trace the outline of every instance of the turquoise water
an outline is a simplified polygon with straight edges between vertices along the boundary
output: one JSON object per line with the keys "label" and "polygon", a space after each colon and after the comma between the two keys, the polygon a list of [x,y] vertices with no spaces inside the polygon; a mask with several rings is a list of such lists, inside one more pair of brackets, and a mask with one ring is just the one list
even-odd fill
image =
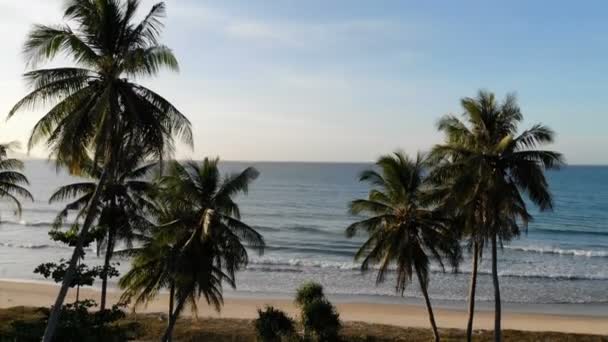
{"label": "turquoise water", "polygon": [[[256,227],[265,237],[268,247],[263,256],[252,254],[252,261],[248,269],[238,274],[238,292],[290,294],[303,280],[316,280],[324,284],[328,292],[336,295],[377,296],[393,296],[392,276],[376,287],[374,273],[361,274],[352,258],[363,237],[348,240],[343,234],[344,230],[354,219],[347,212],[347,202],[365,196],[368,188],[357,181],[357,173],[370,165],[364,164],[281,163],[244,163],[230,162],[223,165],[225,171],[239,170],[250,165],[256,166],[262,174],[246,197],[239,198],[244,221]],[[555,199],[555,212],[536,213],[527,233],[508,244],[500,254],[499,265],[503,300],[515,303],[608,303],[608,167],[584,166],[570,166],[558,172],[549,173],[549,179]],[[49,205],[46,200],[57,186],[74,180],[68,175],[55,173],[54,168],[41,161],[27,161],[26,173],[30,178],[36,203],[25,203],[22,218],[15,218],[4,204],[0,229],[0,278],[37,280],[31,271],[37,264],[69,255],[70,251],[49,241],[46,233],[55,214],[62,205]],[[434,299],[461,300],[466,298],[469,258],[463,261],[459,274],[443,273],[434,265],[431,281],[430,292]],[[478,298],[485,301],[493,299],[487,259],[482,263]],[[409,297],[419,297],[415,283],[404,294]],[[99,263],[100,259],[90,252],[91,263]],[[128,267],[128,260],[123,260],[122,268]]]}

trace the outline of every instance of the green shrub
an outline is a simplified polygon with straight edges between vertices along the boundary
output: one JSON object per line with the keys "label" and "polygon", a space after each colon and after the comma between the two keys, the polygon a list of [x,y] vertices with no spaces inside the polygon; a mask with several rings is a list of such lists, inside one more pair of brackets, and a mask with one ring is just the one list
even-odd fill
{"label": "green shrub", "polygon": [[257,336],[259,341],[266,342],[279,342],[291,338],[295,335],[294,323],[292,319],[287,316],[284,312],[271,306],[268,306],[263,310],[258,309],[258,313],[259,317],[254,321]]}
{"label": "green shrub", "polygon": [[341,323],[339,319],[339,315],[333,305],[325,298],[316,299],[309,303],[305,304],[302,308],[302,322],[305,328],[307,337],[315,337],[318,342],[333,342],[338,340],[339,331],[341,327]]}
{"label": "green shrub", "polygon": [[324,299],[325,297],[322,285],[312,282],[307,282],[298,287],[296,295],[295,302],[301,307],[318,299]]}
{"label": "green shrub", "polygon": [[[64,305],[62,310],[59,324],[56,331],[54,341],[69,342],[75,341],[90,342],[99,342],[103,341],[116,342],[126,341],[133,338],[139,332],[135,323],[126,324],[119,322],[125,318],[125,314],[118,305],[109,310],[91,312],[92,307],[96,306],[95,301],[87,300]],[[50,311],[48,308],[39,308],[30,313],[25,312],[7,317],[6,322],[0,325],[0,342],[8,341],[15,342],[29,342],[40,341],[44,332]]]}
{"label": "green shrub", "polygon": [[62,309],[60,323],[55,335],[55,340],[69,342],[84,341],[88,342],[107,341],[127,341],[126,331],[113,324],[126,316],[119,306],[114,306],[108,310],[91,312],[90,310],[97,305],[94,300],[85,300],[65,305]]}

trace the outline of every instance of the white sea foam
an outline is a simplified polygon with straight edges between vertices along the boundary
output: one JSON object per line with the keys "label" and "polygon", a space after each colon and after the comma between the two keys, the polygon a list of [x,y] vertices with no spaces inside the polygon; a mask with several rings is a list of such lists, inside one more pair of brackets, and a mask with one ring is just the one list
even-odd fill
{"label": "white sea foam", "polygon": [[[347,271],[360,271],[361,265],[356,263],[348,262],[325,261],[306,259],[299,259],[293,258],[289,259],[273,258],[267,258],[252,260],[248,269],[252,271],[285,272],[301,272],[301,269],[309,268],[332,269]],[[558,280],[608,280],[608,275],[598,274],[576,274],[560,272],[550,273],[539,273],[538,270],[505,270],[499,272],[499,276],[503,277],[526,278],[551,279]],[[431,272],[441,273],[444,271],[437,265],[431,265]],[[488,270],[479,270],[477,274],[484,275],[492,275]],[[377,270],[378,266],[372,266],[370,270]],[[469,274],[469,271],[461,271],[460,274]],[[395,267],[391,267],[388,271],[394,271]],[[450,270],[446,269],[447,273]]]}
{"label": "white sea foam", "polygon": [[517,251],[531,252],[532,253],[549,254],[568,255],[586,257],[608,257],[608,251],[596,250],[574,249],[566,249],[557,247],[543,246],[505,246],[506,249]]}

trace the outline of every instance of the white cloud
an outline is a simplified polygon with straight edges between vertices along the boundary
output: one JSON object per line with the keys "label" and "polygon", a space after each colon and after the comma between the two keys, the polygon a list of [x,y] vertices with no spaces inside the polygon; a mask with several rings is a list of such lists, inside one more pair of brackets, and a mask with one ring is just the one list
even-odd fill
{"label": "white cloud", "polygon": [[318,49],[351,44],[359,45],[366,42],[371,44],[387,40],[393,42],[397,40],[419,39],[422,31],[411,25],[388,19],[367,18],[353,19],[342,19],[330,21],[304,21],[291,18],[287,20],[283,18],[245,16],[232,14],[225,10],[221,10],[198,3],[196,5],[189,3],[171,8],[170,17],[182,25],[186,25],[198,29],[211,30],[222,34],[229,38],[241,40],[251,43],[263,44],[274,47],[284,47],[308,49]]}

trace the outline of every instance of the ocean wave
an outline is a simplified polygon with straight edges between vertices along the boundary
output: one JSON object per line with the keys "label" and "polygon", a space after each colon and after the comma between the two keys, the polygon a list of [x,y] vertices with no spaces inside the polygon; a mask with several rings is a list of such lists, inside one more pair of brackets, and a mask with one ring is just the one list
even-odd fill
{"label": "ocean wave", "polygon": [[289,259],[278,259],[264,258],[266,259],[261,259],[250,261],[250,264],[256,265],[260,265],[278,267],[300,267],[323,268],[328,268],[346,270],[356,270],[360,269],[360,265],[354,263],[348,262],[316,261],[318,260],[300,259],[295,258]]}
{"label": "ocean wave", "polygon": [[550,234],[569,235],[581,235],[602,236],[608,236],[608,231],[601,231],[579,230],[556,229],[537,228],[529,229],[529,233],[536,232],[546,233]]}
{"label": "ocean wave", "polygon": [[15,248],[32,249],[42,249],[49,248],[53,247],[53,246],[46,244],[22,244],[4,243],[0,242],[0,246],[5,247]]}
{"label": "ocean wave", "polygon": [[[38,221],[30,222],[23,220],[18,221],[6,220],[1,220],[0,224],[6,224],[19,225],[29,227],[53,227],[54,222],[46,221]],[[64,223],[62,226],[65,227],[71,227],[71,224]]]}
{"label": "ocean wave", "polygon": [[299,225],[295,225],[287,226],[286,229],[290,231],[294,231],[306,233],[326,234],[331,235],[336,235],[336,233],[322,229],[323,228],[319,226],[303,225]]}
{"label": "ocean wave", "polygon": [[338,233],[325,230],[321,226],[307,225],[293,224],[295,225],[287,225],[281,228],[277,227],[261,226],[256,226],[255,228],[261,231],[270,232],[293,232],[308,233],[328,235],[338,235]]}
{"label": "ocean wave", "polygon": [[[350,262],[325,261],[301,259],[291,258],[293,259],[273,259],[268,258],[250,261],[250,265],[257,265],[250,269],[256,271],[256,266],[264,266],[259,268],[260,271],[270,271],[273,269],[281,269],[288,268],[292,270],[299,267],[304,268],[336,269],[346,271],[361,271],[361,265],[356,263]],[[571,281],[582,280],[593,280],[608,281],[608,276],[594,275],[547,274],[541,274],[525,272],[520,272],[507,270],[499,272],[499,276],[505,278],[549,279],[552,280],[567,280]],[[447,267],[445,272],[438,266],[432,264],[431,272],[437,274],[442,273],[450,273]],[[477,274],[490,276],[492,272],[480,270]],[[377,266],[370,267],[370,273],[379,268]],[[470,271],[460,271],[459,274],[470,274]],[[391,267],[388,272],[394,272],[395,268]]]}
{"label": "ocean wave", "polygon": [[41,213],[45,213],[56,214],[62,209],[54,208],[23,208],[22,211],[26,213],[28,212]]}
{"label": "ocean wave", "polygon": [[278,232],[282,230],[279,228],[264,226],[255,226],[254,229],[255,229],[262,232]]}
{"label": "ocean wave", "polygon": [[280,267],[281,268],[262,266],[248,266],[246,270],[258,272],[262,272],[267,273],[265,272],[276,273],[301,273],[304,271],[301,269],[296,268]]}
{"label": "ocean wave", "polygon": [[527,252],[543,254],[547,254],[568,255],[584,257],[608,257],[608,251],[593,250],[575,249],[564,249],[556,247],[542,246],[505,246],[505,248],[510,250]]}
{"label": "ocean wave", "polygon": [[354,256],[355,252],[347,247],[340,250],[326,246],[310,246],[312,247],[304,246],[274,246],[270,245],[265,247],[265,250],[270,251],[284,251],[305,253],[313,255],[317,255],[322,254],[330,256],[339,256],[352,258]]}
{"label": "ocean wave", "polygon": [[[10,243],[0,242],[0,247],[4,247],[22,249],[32,249],[36,250],[47,249],[73,250],[74,248],[66,245],[56,244],[42,244],[22,243],[24,244],[18,243]],[[87,252],[91,252],[95,249],[88,247],[83,249]]]}

